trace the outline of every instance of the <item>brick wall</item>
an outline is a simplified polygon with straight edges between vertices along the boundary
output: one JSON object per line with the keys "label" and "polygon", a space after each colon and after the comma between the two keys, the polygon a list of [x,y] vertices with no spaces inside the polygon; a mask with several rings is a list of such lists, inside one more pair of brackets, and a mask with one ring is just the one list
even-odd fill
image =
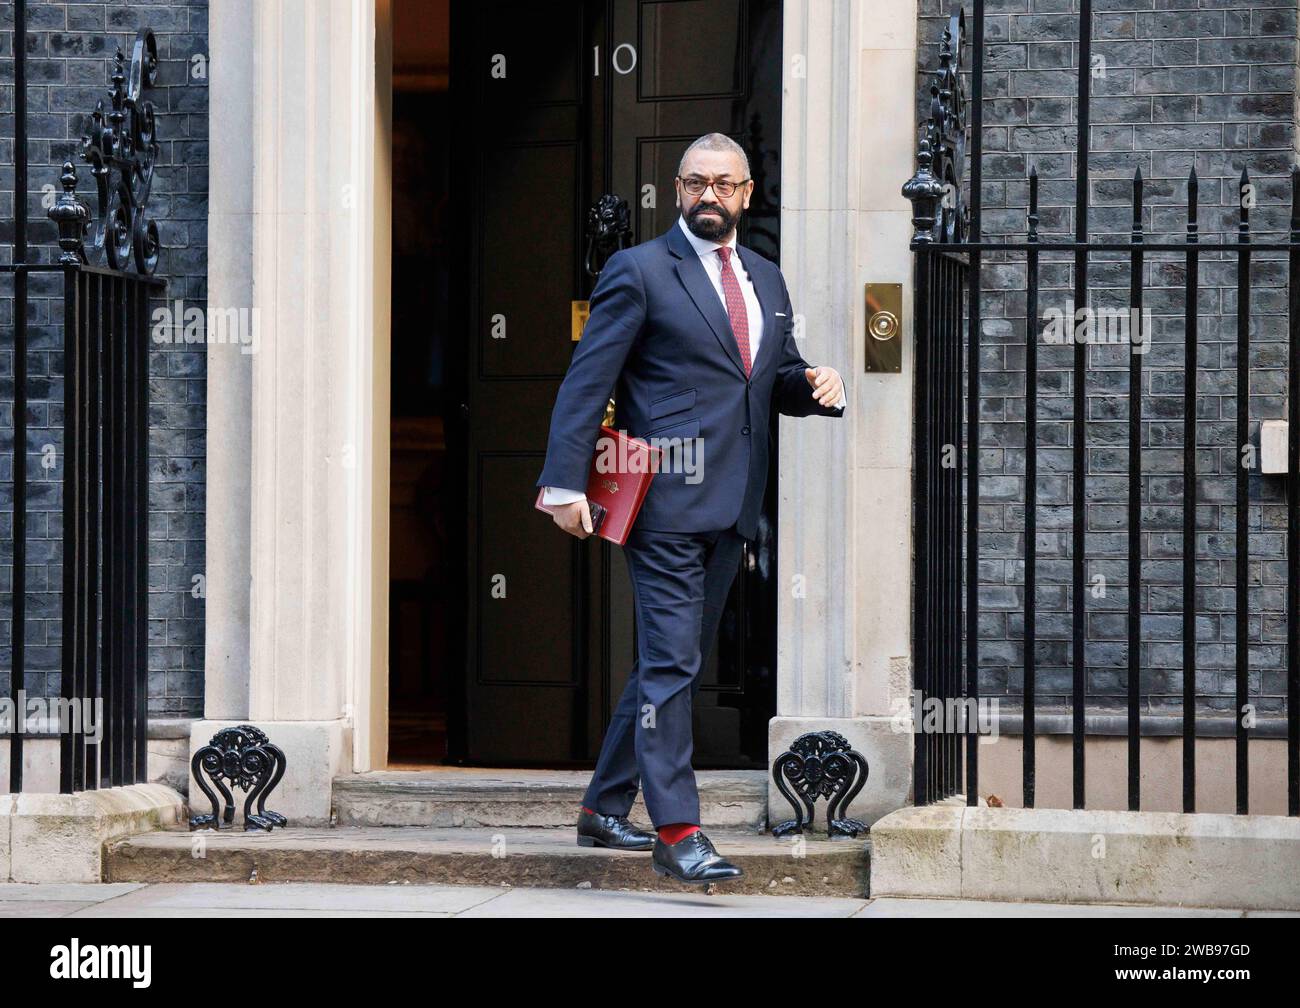
{"label": "brick wall", "polygon": [[[1251,230],[1278,232],[1288,225],[1295,125],[1296,3],[1213,0],[1097,0],[1094,6],[1089,225],[1094,240],[1128,241],[1134,168],[1146,179],[1144,225],[1150,240],[1180,240],[1185,233],[1186,179],[1193,165],[1198,176],[1202,240],[1234,239],[1238,218],[1238,177],[1245,166],[1257,188]],[[989,0],[986,21],[983,187],[985,236],[1024,237],[1030,168],[1040,179],[1040,234],[1045,240],[1074,238],[1077,24],[1074,0]],[[988,257],[983,279],[979,663],[981,691],[1013,700],[1020,694],[1023,662],[1026,265],[1021,254]],[[1182,255],[1147,253],[1144,281],[1153,324],[1152,343],[1143,360],[1142,691],[1149,711],[1181,709],[1184,272]],[[1198,281],[1197,689],[1207,710],[1230,713],[1234,705],[1236,256],[1202,252]],[[1090,711],[1124,705],[1127,686],[1128,346],[1088,346],[1087,403],[1087,691]],[[1038,346],[1037,689],[1042,706],[1067,704],[1071,687],[1071,643],[1073,346],[1048,345],[1035,325]],[[1285,702],[1285,516],[1282,477],[1253,475],[1250,480],[1251,578],[1249,641],[1251,698],[1264,715],[1282,710]],[[1258,421],[1286,416],[1286,263],[1263,252],[1253,258],[1250,320],[1252,441],[1258,443]],[[1091,307],[1128,307],[1129,256],[1093,256],[1087,284]],[[1042,256],[1039,309],[1068,311],[1074,283],[1071,256]],[[922,72],[937,65],[937,45],[951,3],[921,0]]]}
{"label": "brick wall", "polygon": [[[169,280],[168,299],[182,299],[186,307],[206,308],[207,130],[207,0],[132,0],[131,4],[29,2],[27,59],[29,160],[28,237],[31,258],[50,261],[58,250],[46,210],[65,159],[78,165],[80,196],[94,206],[93,185],[87,167],[76,158],[85,124],[99,99],[106,100],[113,55],[120,46],[129,58],[136,28],[148,25],[156,33],[161,63],[160,86],[149,94],[158,111],[161,148],[149,206],[160,229],[163,248],[157,273]],[[199,715],[202,711],[203,601],[193,596],[194,578],[204,571],[205,350],[203,344],[152,343],[150,366],[150,447],[149,710],[153,716]],[[61,470],[41,467],[42,445],[60,446],[62,416],[61,291],[58,278],[33,276],[29,296],[28,586],[27,692],[57,695],[59,686]],[[9,691],[11,624],[13,372],[12,347],[12,278],[0,278],[0,564],[0,690]],[[0,258],[12,262],[13,220],[13,5],[0,4],[0,222]]]}

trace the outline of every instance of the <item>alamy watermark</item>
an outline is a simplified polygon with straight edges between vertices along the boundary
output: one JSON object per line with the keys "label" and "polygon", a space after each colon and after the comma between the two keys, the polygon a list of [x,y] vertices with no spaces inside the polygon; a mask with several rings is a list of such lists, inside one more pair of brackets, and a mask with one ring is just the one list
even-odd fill
{"label": "alamy watermark", "polygon": [[999,737],[999,697],[954,697],[950,698],[924,697],[921,690],[913,689],[909,697],[897,699],[893,702],[891,716],[891,731],[902,734],[978,734],[982,743],[991,743]]}
{"label": "alamy watermark", "polygon": [[630,451],[630,441],[602,436],[596,441],[595,464],[597,473],[685,473],[687,484],[697,484],[703,481],[704,440],[701,436],[681,437],[650,436],[641,439],[659,452]]}
{"label": "alamy watermark", "polygon": [[252,354],[258,350],[260,313],[257,307],[202,308],[196,305],[185,306],[183,300],[177,299],[170,304],[157,307],[151,315],[151,337],[155,344],[225,344],[238,345],[241,353]]}
{"label": "alamy watermark", "polygon": [[1042,314],[1042,339],[1049,344],[1078,344],[1131,345],[1133,354],[1145,354],[1150,346],[1153,319],[1148,308],[1095,308],[1083,307],[1076,310],[1072,300],[1066,302],[1064,309],[1048,308]]}
{"label": "alamy watermark", "polygon": [[25,690],[19,690],[16,705],[12,697],[0,697],[0,734],[61,734],[72,733],[84,735],[89,744],[98,744],[103,738],[103,697],[64,698],[28,697]]}

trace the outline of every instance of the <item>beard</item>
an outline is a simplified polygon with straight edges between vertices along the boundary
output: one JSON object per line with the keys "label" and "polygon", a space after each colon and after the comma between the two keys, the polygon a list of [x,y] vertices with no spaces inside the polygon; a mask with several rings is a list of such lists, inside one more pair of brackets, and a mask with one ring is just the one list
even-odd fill
{"label": "beard", "polygon": [[[696,236],[705,240],[720,242],[727,239],[735,227],[738,217],[730,214],[726,208],[718,204],[697,204],[686,217],[687,228]],[[711,210],[716,212],[718,216],[700,216],[702,210]]]}

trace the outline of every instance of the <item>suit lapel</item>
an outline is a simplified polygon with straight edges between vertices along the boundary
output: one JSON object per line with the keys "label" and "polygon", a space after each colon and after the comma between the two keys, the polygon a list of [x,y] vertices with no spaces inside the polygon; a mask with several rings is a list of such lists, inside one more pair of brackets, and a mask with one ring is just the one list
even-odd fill
{"label": "suit lapel", "polygon": [[[697,254],[675,222],[668,235],[668,247],[678,259],[676,272],[684,287],[712,330],[715,337],[724,351],[732,361],[743,379],[744,371],[737,343],[731,328],[728,316]],[[748,272],[750,264],[741,257]]]}

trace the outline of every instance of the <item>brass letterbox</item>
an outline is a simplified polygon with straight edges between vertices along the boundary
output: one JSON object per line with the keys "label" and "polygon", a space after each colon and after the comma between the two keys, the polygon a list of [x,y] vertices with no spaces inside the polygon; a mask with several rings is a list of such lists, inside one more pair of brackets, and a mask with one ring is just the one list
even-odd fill
{"label": "brass letterbox", "polygon": [[587,320],[589,316],[589,300],[572,300],[571,305],[571,341],[579,341],[581,337]]}

